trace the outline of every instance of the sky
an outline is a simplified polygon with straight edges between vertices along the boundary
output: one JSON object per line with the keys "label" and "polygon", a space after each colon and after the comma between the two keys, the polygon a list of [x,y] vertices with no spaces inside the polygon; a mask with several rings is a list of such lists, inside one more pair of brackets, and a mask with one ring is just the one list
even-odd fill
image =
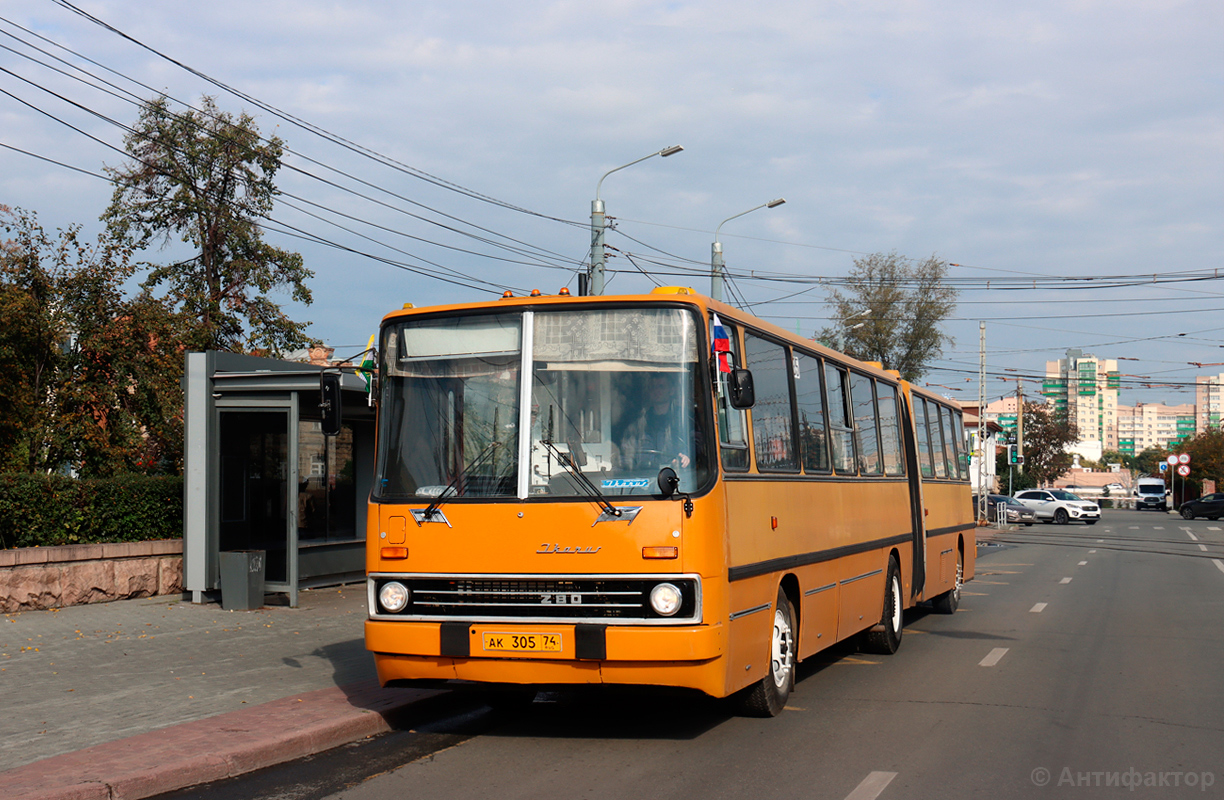
{"label": "sky", "polygon": [[[533,2],[249,2],[0,0],[0,203],[34,212],[47,230],[78,224],[93,236],[112,192],[102,168],[124,164],[122,127],[137,121],[137,102],[160,93],[194,105],[207,93],[226,111],[251,113],[262,134],[279,136],[290,152],[275,180],[283,195],[264,231],[269,243],[301,253],[314,274],[310,307],[286,306],[339,355],[359,352],[384,314],[409,301],[418,306],[577,286],[577,274],[589,260],[591,203],[604,173],[678,143],[684,152],[646,160],[606,177],[599,193],[613,222],[608,294],[637,293],[661,283],[709,291],[710,246],[721,221],[781,196],[787,203],[729,220],[719,232],[735,301],[770,321],[808,336],[828,324],[827,290],[870,253],[944,259],[961,295],[945,330],[955,339],[921,382],[960,401],[978,401],[979,322],[986,321],[987,401],[1014,391],[1017,376],[1036,394],[1045,365],[1075,347],[1101,358],[1122,358],[1123,403],[1193,402],[1193,376],[1224,373],[1224,137],[1224,6],[1216,0],[1037,0],[1023,4],[973,0],[900,0],[896,2]],[[175,248],[145,257],[168,262]]]}

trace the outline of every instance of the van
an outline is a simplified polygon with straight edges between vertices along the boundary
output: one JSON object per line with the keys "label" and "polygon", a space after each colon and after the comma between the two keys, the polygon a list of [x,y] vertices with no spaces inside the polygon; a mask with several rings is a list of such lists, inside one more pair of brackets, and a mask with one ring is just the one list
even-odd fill
{"label": "van", "polygon": [[1137,510],[1152,509],[1163,511],[1167,511],[1168,507],[1166,496],[1166,487],[1163,478],[1141,477],[1137,481],[1135,493]]}

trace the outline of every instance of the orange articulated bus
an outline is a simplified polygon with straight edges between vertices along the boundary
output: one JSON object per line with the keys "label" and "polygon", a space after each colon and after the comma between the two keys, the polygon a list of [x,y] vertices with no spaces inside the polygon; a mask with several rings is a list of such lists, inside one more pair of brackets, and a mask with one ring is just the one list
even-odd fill
{"label": "orange articulated bus", "polygon": [[504,297],[499,301],[403,310],[387,315],[381,327],[377,463],[367,539],[369,614],[364,634],[383,685],[437,685],[444,682],[515,685],[620,684],[686,687],[718,698],[736,694],[747,714],[777,715],[792,689],[798,661],[851,636],[873,651],[893,653],[901,641],[903,609],[925,602],[951,613],[975,568],[975,536],[961,415],[958,405],[912,386],[877,365],[862,363],[685,288],[660,288],[648,295]]}

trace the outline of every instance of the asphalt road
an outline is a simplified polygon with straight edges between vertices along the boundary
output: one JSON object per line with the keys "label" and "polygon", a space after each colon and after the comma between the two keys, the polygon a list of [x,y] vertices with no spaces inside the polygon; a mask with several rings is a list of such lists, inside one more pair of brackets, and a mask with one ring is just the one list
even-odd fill
{"label": "asphalt road", "polygon": [[798,686],[782,716],[767,720],[734,717],[724,703],[640,693],[542,695],[524,710],[494,712],[473,699],[458,699],[430,724],[246,777],[173,795],[181,800],[244,798],[379,800],[394,798],[819,798],[865,800],[872,798],[1220,797],[1224,789],[1224,523],[1124,510],[1108,510],[1098,525],[1043,525],[986,535],[979,549],[977,579],[968,585],[959,611],[951,617],[918,611],[908,615],[901,648],[895,656],[866,656],[842,645],[802,664]]}

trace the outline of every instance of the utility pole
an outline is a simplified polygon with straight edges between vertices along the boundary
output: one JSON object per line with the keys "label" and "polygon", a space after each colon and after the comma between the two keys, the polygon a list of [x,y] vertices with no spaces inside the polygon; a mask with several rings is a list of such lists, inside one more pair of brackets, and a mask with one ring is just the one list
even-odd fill
{"label": "utility pole", "polygon": [[1024,409],[1024,400],[1022,378],[1018,377],[1016,393],[1017,399],[1017,467],[1022,474],[1024,470],[1024,440],[1023,431]]}
{"label": "utility pole", "polygon": [[987,466],[987,426],[985,418],[985,393],[986,379],[985,356],[985,322],[980,320],[979,371],[978,435],[979,467],[977,517],[979,521],[987,518],[987,497],[990,489],[986,486]]}

